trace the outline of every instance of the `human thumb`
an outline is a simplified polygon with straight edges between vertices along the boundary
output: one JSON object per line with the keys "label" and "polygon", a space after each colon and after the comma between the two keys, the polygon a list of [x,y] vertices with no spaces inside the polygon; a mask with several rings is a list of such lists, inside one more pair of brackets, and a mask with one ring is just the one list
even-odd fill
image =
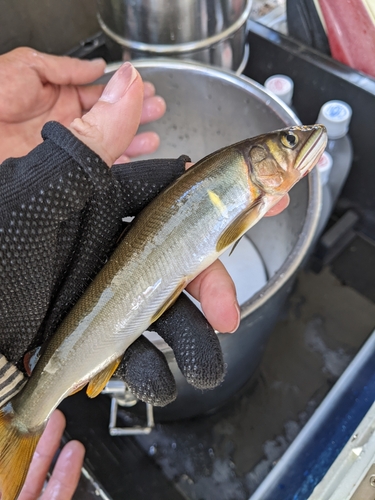
{"label": "human thumb", "polygon": [[143,101],[143,84],[140,75],[130,63],[124,63],[109,81],[97,103],[91,109],[88,113],[74,120],[69,127],[73,134],[95,152],[110,166],[121,155],[131,142],[139,126]]}

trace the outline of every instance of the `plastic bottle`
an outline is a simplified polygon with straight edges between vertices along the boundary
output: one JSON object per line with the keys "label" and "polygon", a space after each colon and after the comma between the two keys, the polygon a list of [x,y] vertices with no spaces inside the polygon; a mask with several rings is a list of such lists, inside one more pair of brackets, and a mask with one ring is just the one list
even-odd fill
{"label": "plastic bottle", "polygon": [[333,206],[332,196],[329,184],[330,175],[332,171],[333,160],[331,155],[325,151],[321,157],[316,167],[318,170],[322,186],[322,202],[320,216],[316,232],[315,241],[319,238],[325,227],[331,214]]}
{"label": "plastic bottle", "polygon": [[328,184],[331,190],[332,202],[334,206],[342,189],[350,170],[353,157],[353,153],[351,141],[348,135],[348,130],[352,114],[352,109],[347,103],[337,100],[325,102],[320,111],[317,122],[327,126],[328,142],[326,150],[332,157],[333,162]]}
{"label": "plastic bottle", "polygon": [[276,74],[271,76],[265,81],[264,86],[266,89],[274,93],[278,97],[294,111],[292,104],[294,89],[294,84],[293,80],[289,77],[285,75],[280,74]]}

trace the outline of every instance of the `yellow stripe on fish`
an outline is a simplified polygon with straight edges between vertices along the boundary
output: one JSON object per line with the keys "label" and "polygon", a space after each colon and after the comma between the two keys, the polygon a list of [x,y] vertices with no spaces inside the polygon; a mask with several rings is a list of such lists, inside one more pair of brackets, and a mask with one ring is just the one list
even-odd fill
{"label": "yellow stripe on fish", "polygon": [[213,205],[215,206],[222,217],[228,218],[228,210],[227,208],[218,195],[214,192],[210,190],[208,190],[208,195]]}

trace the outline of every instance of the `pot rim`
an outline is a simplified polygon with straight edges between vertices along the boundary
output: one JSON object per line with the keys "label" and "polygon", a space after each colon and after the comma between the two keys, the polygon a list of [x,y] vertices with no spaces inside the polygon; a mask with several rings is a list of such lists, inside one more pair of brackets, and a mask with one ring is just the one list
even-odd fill
{"label": "pot rim", "polygon": [[125,38],[119,35],[106,25],[98,11],[97,18],[101,28],[105,33],[109,37],[119,44],[130,49],[145,52],[152,54],[157,54],[161,56],[166,56],[169,54],[182,54],[188,52],[194,52],[202,49],[206,49],[234,35],[244,24],[245,26],[250,15],[253,0],[247,0],[247,2],[244,10],[240,17],[230,26],[221,32],[204,39],[200,40],[175,44],[150,44]]}

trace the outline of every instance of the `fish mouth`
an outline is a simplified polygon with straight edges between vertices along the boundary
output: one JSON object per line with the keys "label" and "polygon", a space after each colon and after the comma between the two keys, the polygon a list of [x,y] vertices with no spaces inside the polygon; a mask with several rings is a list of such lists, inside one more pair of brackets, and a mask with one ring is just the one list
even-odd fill
{"label": "fish mouth", "polygon": [[300,171],[302,177],[308,174],[317,163],[327,144],[327,132],[324,125],[316,124],[311,126],[303,126],[303,130],[312,132],[309,138],[297,157],[295,164],[295,168]]}

